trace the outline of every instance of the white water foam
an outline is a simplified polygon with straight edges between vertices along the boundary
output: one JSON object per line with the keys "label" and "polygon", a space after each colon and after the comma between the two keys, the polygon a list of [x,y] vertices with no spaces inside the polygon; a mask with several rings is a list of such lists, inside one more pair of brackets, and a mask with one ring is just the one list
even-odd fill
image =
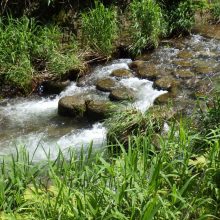
{"label": "white water foam", "polygon": [[[47,131],[47,123],[50,123],[50,120],[57,115],[57,108],[59,99],[64,96],[78,94],[87,92],[87,93],[96,91],[94,85],[97,79],[109,76],[113,70],[122,68],[129,69],[128,64],[132,61],[129,59],[120,59],[104,67],[98,66],[86,80],[86,84],[90,86],[78,87],[74,82],[69,86],[58,96],[52,99],[48,98],[42,98],[38,100],[32,100],[24,101],[23,99],[14,103],[10,103],[5,106],[0,106],[0,114],[10,122],[7,122],[13,126],[18,126],[18,124],[25,126],[31,124],[37,123],[42,123],[43,128],[33,131],[13,136],[11,140],[4,140],[1,144],[0,140],[0,147],[3,154],[14,150],[14,146],[25,145],[31,155],[35,153],[35,160],[45,159],[46,155],[50,153],[51,160],[57,156],[59,149],[65,152],[71,147],[76,149],[88,146],[93,140],[93,144],[96,148],[102,146],[106,139],[106,128],[100,123],[95,123],[91,128],[73,129],[58,137],[51,137]],[[136,94],[136,101],[130,106],[135,107],[143,112],[147,110],[152,105],[155,98],[166,92],[153,89],[152,85],[153,83],[144,79],[130,78],[120,80],[121,84],[134,90]],[[38,145],[39,147],[36,152],[35,150]]]}

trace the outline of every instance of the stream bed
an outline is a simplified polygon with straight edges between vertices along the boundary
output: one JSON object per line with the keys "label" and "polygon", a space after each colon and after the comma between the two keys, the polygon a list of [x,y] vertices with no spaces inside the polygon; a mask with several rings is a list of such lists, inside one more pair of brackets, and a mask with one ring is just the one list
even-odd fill
{"label": "stream bed", "polygon": [[[129,59],[119,59],[107,64],[103,66],[98,66],[82,81],[80,87],[74,81],[59,95],[51,97],[40,97],[36,96],[25,98],[17,98],[0,101],[0,154],[3,155],[14,152],[16,147],[21,146],[25,146],[31,155],[34,153],[35,160],[41,160],[46,158],[46,154],[50,153],[51,159],[55,159],[60,149],[66,154],[69,148],[80,149],[82,146],[87,147],[93,140],[93,147],[100,148],[105,144],[106,138],[106,129],[101,122],[92,123],[85,120],[80,121],[70,118],[59,116],[57,112],[58,104],[59,99],[67,95],[86,94],[94,99],[107,100],[109,93],[97,91],[94,83],[99,79],[109,76],[113,70],[120,69],[130,69],[128,64],[133,61]],[[179,82],[178,91],[173,99],[176,106],[180,106],[182,102],[187,106],[191,103],[195,103],[198,96],[209,94],[213,88],[213,83],[219,80],[220,68],[220,42],[213,39],[204,38],[198,35],[193,35],[188,38],[180,40],[176,40],[165,42],[151,54],[143,58],[147,62],[156,66],[161,77],[171,77]],[[161,95],[167,93],[167,91],[153,88],[154,82],[134,76],[134,77],[119,80],[120,84],[135,91],[136,95],[135,103],[128,104],[128,107],[134,107],[144,112],[153,104],[155,99]]]}

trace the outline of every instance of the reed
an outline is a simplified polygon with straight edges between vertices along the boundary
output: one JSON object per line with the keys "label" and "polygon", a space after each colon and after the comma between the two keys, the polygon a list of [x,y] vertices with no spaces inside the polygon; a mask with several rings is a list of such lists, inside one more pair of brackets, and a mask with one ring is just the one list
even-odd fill
{"label": "reed", "polygon": [[[47,160],[34,164],[31,156],[23,149],[17,152],[14,156],[2,158],[0,168],[0,201],[1,219],[8,219],[12,218],[19,219],[126,219],[218,219],[219,213],[220,188],[219,184],[220,174],[220,126],[215,126],[206,134],[200,134],[195,130],[184,119],[170,125],[172,127],[167,134],[162,136],[157,134],[160,150],[156,149],[151,137],[151,133],[140,133],[135,136],[131,136],[131,140],[126,148],[119,143],[121,150],[119,155],[112,154],[107,148],[100,152],[94,152],[92,145],[86,150],[82,148],[81,152],[77,153],[70,149],[67,157],[60,151],[55,161],[50,160],[50,154],[47,155]],[[194,144],[198,139],[208,146],[204,151],[196,151]]]}

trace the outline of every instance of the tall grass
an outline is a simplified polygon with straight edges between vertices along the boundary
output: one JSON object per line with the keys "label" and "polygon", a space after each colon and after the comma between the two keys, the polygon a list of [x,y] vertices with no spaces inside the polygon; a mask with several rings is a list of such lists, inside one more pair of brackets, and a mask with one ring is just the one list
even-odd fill
{"label": "tall grass", "polygon": [[217,0],[213,0],[215,1],[212,1],[211,9],[211,13],[215,22],[219,23],[220,21],[220,2]]}
{"label": "tall grass", "polygon": [[38,66],[39,61],[44,63],[43,71],[44,70],[56,75],[63,75],[65,72],[79,64],[79,59],[77,58],[76,51],[77,45],[74,39],[68,44],[68,48],[62,42],[62,33],[57,26],[47,26],[43,27],[37,24],[35,20],[24,17],[16,19],[9,17],[6,19],[0,19],[0,73],[3,77],[5,82],[18,87],[26,91],[31,88],[31,81],[35,74],[38,74]]}
{"label": "tall grass", "polygon": [[[157,135],[160,150],[156,149],[152,141],[151,133],[141,133],[130,137],[132,140],[126,149],[120,143],[121,153],[116,156],[111,154],[109,150],[93,154],[92,144],[86,153],[83,149],[79,155],[71,149],[66,159],[61,150],[55,161],[51,161],[49,154],[47,162],[33,163],[31,158],[26,151],[19,151],[15,156],[3,158],[0,167],[0,202],[1,218],[34,219],[157,219],[219,219],[220,189],[219,181],[220,175],[220,126],[216,127],[207,134],[201,137],[192,130],[188,130],[192,126],[181,120],[177,123],[172,125],[166,136]],[[209,147],[201,153],[196,152],[193,145],[198,138]]]}
{"label": "tall grass", "polygon": [[139,0],[135,0],[131,2],[130,7],[130,12],[131,18],[130,16],[131,26],[131,36],[132,40],[131,51],[135,54],[140,54],[142,50],[150,46],[157,46],[159,42],[159,39],[161,36],[165,31],[165,24],[160,6],[153,0],[145,0],[137,1]]}
{"label": "tall grass", "polygon": [[95,1],[95,8],[91,9],[87,12],[82,14],[82,35],[83,43],[87,44],[89,47],[97,53],[102,54],[100,55],[110,56],[114,49],[114,40],[116,40],[117,36],[118,27],[117,26],[117,15],[116,10],[112,7],[113,8],[108,8],[98,1]]}

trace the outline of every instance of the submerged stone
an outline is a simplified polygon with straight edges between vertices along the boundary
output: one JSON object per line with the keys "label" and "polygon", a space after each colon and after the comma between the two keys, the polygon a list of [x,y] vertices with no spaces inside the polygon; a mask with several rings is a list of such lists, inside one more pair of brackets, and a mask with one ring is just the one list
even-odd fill
{"label": "submerged stone", "polygon": [[113,88],[117,87],[116,86],[116,83],[113,79],[109,78],[105,78],[103,79],[99,79],[96,84],[96,88],[101,91],[106,92],[111,92]]}

